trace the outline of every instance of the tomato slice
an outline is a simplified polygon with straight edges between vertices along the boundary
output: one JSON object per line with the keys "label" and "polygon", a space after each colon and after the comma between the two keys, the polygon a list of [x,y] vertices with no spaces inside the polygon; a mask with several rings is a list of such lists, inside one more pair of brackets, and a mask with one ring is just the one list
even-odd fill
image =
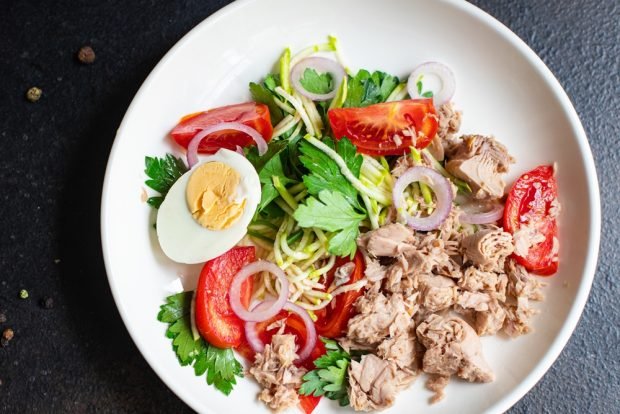
{"label": "tomato slice", "polygon": [[[328,307],[315,312],[318,318],[315,324],[318,334],[324,337],[331,338],[336,338],[342,336],[346,331],[348,320],[354,315],[355,311],[353,304],[363,293],[363,289],[355,291],[349,291],[341,294],[335,297]],[[353,262],[355,267],[347,284],[355,283],[363,278],[364,270],[364,260],[362,254],[358,251],[355,256]],[[351,261],[346,257],[342,257],[337,260],[333,269],[328,273],[325,285],[328,286],[332,283],[336,269]]]}
{"label": "tomato slice", "polygon": [[[413,145],[417,148],[422,149],[429,145],[436,133],[438,126],[436,112],[431,99],[413,99],[400,101],[377,104],[361,108],[335,108],[328,111],[329,120],[335,138],[348,137],[357,147],[359,152],[371,155],[401,155],[409,151],[409,147]],[[414,142],[411,137],[404,134],[405,130],[410,130],[417,135]],[[396,134],[400,138],[394,140]]]}
{"label": "tomato slice", "polygon": [[320,401],[322,397],[316,397],[312,395],[308,395],[308,396],[299,394],[299,401],[300,407],[305,414],[311,414],[314,410]]}
{"label": "tomato slice", "polygon": [[[251,102],[243,103],[216,108],[203,112],[188,115],[182,118],[179,123],[170,133],[171,137],[180,145],[186,148],[193,137],[200,131],[209,126],[223,122],[238,122],[253,128],[257,130],[267,142],[271,139],[273,130],[267,105]],[[244,133],[231,130],[215,132],[203,139],[199,146],[198,151],[202,153],[214,153],[221,148],[235,150],[237,146],[245,147],[254,143],[253,139]]]}
{"label": "tomato slice", "polygon": [[[195,313],[196,324],[199,332],[208,343],[220,348],[227,348],[239,346],[244,338],[244,328],[243,321],[233,313],[229,303],[229,290],[232,280],[241,268],[255,260],[255,247],[235,247],[218,257],[206,262],[201,272],[196,290]],[[253,285],[251,278],[244,282],[241,291],[241,301],[245,306],[249,306]]]}
{"label": "tomato slice", "polygon": [[545,240],[530,247],[526,257],[522,257],[516,254],[512,255],[516,261],[525,267],[528,271],[541,275],[551,275],[557,272],[558,264],[558,255],[556,246],[558,229],[556,216],[550,213],[553,201],[557,199],[557,183],[553,166],[546,166],[538,167],[522,175],[514,184],[507,198],[503,219],[503,226],[506,231],[513,234],[526,225],[544,236]]}

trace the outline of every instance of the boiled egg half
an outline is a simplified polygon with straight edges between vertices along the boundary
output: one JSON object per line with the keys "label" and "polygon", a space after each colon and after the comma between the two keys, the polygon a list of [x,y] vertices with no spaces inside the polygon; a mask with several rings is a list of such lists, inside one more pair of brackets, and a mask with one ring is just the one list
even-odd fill
{"label": "boiled egg half", "polygon": [[221,149],[215,154],[202,157],[200,162],[178,179],[170,189],[158,211],[156,229],[161,248],[168,257],[177,262],[191,264],[205,262],[222,254],[234,246],[244,237],[261,197],[261,188],[258,175],[252,164],[243,156],[230,150]]}

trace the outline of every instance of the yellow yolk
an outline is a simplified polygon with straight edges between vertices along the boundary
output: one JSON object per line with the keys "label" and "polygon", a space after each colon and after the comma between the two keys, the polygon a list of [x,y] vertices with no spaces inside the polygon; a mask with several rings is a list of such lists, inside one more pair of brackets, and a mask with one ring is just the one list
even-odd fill
{"label": "yellow yolk", "polygon": [[186,190],[186,199],[190,210],[195,220],[204,227],[211,230],[221,230],[226,229],[233,225],[243,213],[246,202],[245,197],[241,202],[237,202],[235,198],[240,180],[239,173],[224,163],[215,161],[203,164],[194,171],[189,179]]}

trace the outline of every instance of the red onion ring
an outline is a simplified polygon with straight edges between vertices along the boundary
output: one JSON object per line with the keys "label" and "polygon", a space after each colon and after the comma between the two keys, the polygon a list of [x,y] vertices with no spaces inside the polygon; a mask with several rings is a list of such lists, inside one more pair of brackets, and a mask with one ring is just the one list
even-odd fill
{"label": "red onion ring", "polygon": [[[438,62],[425,62],[416,67],[408,78],[407,89],[411,98],[425,98],[418,93],[417,82],[420,75],[431,75],[436,76],[442,85],[438,91],[433,91],[433,101],[435,106],[438,107],[449,101],[454,94],[456,87],[456,83],[454,75],[450,68],[443,64]],[[427,92],[423,90],[422,93]]]}
{"label": "red onion ring", "polygon": [[[325,101],[331,99],[335,96],[346,73],[343,67],[337,62],[328,58],[318,57],[308,57],[300,61],[292,68],[290,76],[291,82],[296,91],[300,94],[314,101]],[[300,81],[306,69],[313,69],[318,73],[331,73],[333,84],[333,89],[329,93],[323,94],[319,94],[313,93],[304,88]]]}
{"label": "red onion ring", "polygon": [[[447,179],[434,170],[426,167],[417,166],[409,169],[398,178],[393,187],[393,203],[397,210],[406,220],[408,225],[416,230],[427,231],[436,229],[447,219],[452,207],[453,195],[451,186]],[[407,186],[414,182],[419,182],[427,184],[433,191],[437,200],[435,208],[432,214],[427,217],[421,218],[411,216],[405,211],[403,193]]]}
{"label": "red onion ring", "polygon": [[235,153],[236,152],[241,155],[245,157],[245,153],[242,147],[238,145],[236,147]]}
{"label": "red onion ring", "polygon": [[504,211],[504,206],[500,204],[495,204],[491,210],[483,212],[476,213],[470,212],[465,212],[465,211],[460,214],[459,219],[462,223],[473,224],[485,224],[494,223],[501,219],[503,215]]}
{"label": "red onion ring", "polygon": [[[298,351],[298,357],[295,361],[296,363],[300,363],[304,361],[309,357],[315,346],[317,341],[317,335],[315,326],[307,311],[297,305],[287,301],[284,305],[283,309],[296,314],[303,320],[306,330],[306,338],[304,346]],[[265,345],[260,339],[256,330],[256,322],[245,322],[245,333],[247,341],[255,352],[263,352]],[[266,308],[271,307],[274,302],[273,300],[265,300],[252,308],[253,313],[255,311],[259,312]]]}
{"label": "red onion ring", "polygon": [[256,143],[259,155],[263,155],[267,150],[267,144],[266,142],[259,132],[252,128],[237,122],[224,122],[209,126],[197,133],[190,142],[187,149],[187,158],[189,170],[198,162],[198,157],[197,153],[199,144],[204,138],[213,133],[224,130],[234,130],[242,132],[250,136]]}
{"label": "red onion ring", "polygon": [[[259,260],[243,267],[233,279],[229,292],[229,302],[234,313],[241,319],[245,321],[257,322],[261,322],[269,319],[276,315],[283,307],[287,300],[289,291],[289,283],[283,271],[276,265],[270,261]],[[243,282],[254,274],[262,271],[266,271],[274,274],[280,283],[280,294],[269,309],[258,311],[252,310],[250,311],[245,308],[241,302],[241,287]]]}

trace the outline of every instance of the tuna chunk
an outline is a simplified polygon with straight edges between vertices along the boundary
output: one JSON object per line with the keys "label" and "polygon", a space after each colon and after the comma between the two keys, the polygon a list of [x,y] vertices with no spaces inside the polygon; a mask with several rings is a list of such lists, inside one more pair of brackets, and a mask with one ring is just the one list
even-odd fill
{"label": "tuna chunk", "polygon": [[410,243],[413,241],[413,234],[412,230],[399,223],[394,223],[379,228],[373,231],[363,234],[358,241],[358,245],[363,248],[371,257],[395,257],[411,247]]}
{"label": "tuna chunk", "polygon": [[486,137],[478,135],[468,135],[462,137],[461,143],[452,149],[445,167],[451,174],[468,182],[474,191],[475,197],[479,199],[490,198],[499,198],[503,196],[505,184],[501,174],[507,172],[510,164],[514,163],[514,159],[509,155],[506,148],[492,137]]}
{"label": "tuna chunk", "polygon": [[372,290],[368,290],[365,294],[357,300],[356,305],[357,314],[349,320],[346,338],[350,344],[349,347],[361,349],[372,349],[389,336],[396,336],[403,333],[407,333],[413,323],[411,319],[412,311],[411,304],[404,300],[402,294],[393,294],[387,297],[382,293]]}
{"label": "tuna chunk", "polygon": [[384,340],[377,348],[377,355],[386,360],[393,361],[401,369],[413,374],[418,372],[417,364],[418,346],[412,324],[410,332],[402,333],[396,336]]}
{"label": "tuna chunk", "polygon": [[408,386],[415,377],[415,376],[398,368],[395,362],[384,360],[372,354],[363,355],[360,362],[352,361],[349,370],[349,388],[348,392],[351,406],[355,411],[363,411],[380,410],[391,406],[394,402],[397,393],[402,389]]}
{"label": "tuna chunk", "polygon": [[493,335],[502,329],[506,318],[506,312],[498,302],[496,299],[491,299],[488,303],[486,311],[476,312],[475,317],[475,325],[476,331],[480,336],[487,335]]}
{"label": "tuna chunk", "polygon": [[503,270],[505,260],[514,250],[512,235],[499,229],[485,229],[470,235],[463,238],[462,243],[462,247],[466,258],[483,270]]}
{"label": "tuna chunk", "polygon": [[422,306],[427,312],[432,313],[437,312],[441,310],[446,309],[455,304],[457,297],[457,290],[456,283],[451,279],[443,276],[431,275],[421,275],[419,279]]}
{"label": "tuna chunk", "polygon": [[505,301],[507,277],[504,273],[499,274],[494,272],[481,270],[475,266],[470,266],[464,271],[463,276],[458,282],[459,287],[470,292],[476,292],[480,291],[493,292],[495,297],[496,297],[501,301]]}
{"label": "tuna chunk", "polygon": [[423,372],[445,376],[456,375],[470,382],[489,382],[494,379],[494,375],[483,356],[480,340],[473,328],[462,319],[457,317],[444,317],[434,314],[426,318],[418,327],[416,331],[419,341],[425,346],[426,350],[423,359]]}
{"label": "tuna chunk", "polygon": [[299,402],[297,390],[301,385],[303,376],[307,370],[294,366],[293,362],[297,357],[294,335],[277,334],[272,337],[272,343],[266,345],[264,351],[256,354],[255,360],[248,372],[263,388],[258,397],[262,401],[266,403],[271,409],[277,412],[296,406]]}

